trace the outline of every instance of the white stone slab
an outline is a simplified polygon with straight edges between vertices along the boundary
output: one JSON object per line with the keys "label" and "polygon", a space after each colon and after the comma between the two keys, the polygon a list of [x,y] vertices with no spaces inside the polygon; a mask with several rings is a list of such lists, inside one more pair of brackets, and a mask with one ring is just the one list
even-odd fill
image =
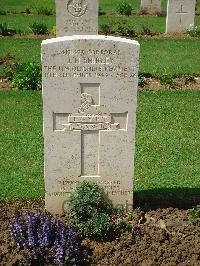
{"label": "white stone slab", "polygon": [[91,35],[98,34],[98,0],[56,0],[56,17],[57,37],[59,37],[73,35]]}
{"label": "white stone slab", "polygon": [[98,183],[103,189],[115,206],[131,208],[133,203],[133,187],[134,165],[135,137],[137,93],[138,75],[139,46],[138,42],[122,38],[96,35],[97,36],[71,36],[47,40],[42,42],[43,91],[44,117],[45,182],[46,198],[46,210],[56,213],[61,213],[63,206],[78,182],[85,180],[90,180]]}
{"label": "white stone slab", "polygon": [[161,0],[141,0],[141,10],[146,12],[150,14],[159,13],[161,12]]}
{"label": "white stone slab", "polygon": [[196,0],[168,0],[167,14],[166,27],[166,33],[170,33],[183,32],[187,30],[190,26],[190,25],[194,25],[195,14],[195,10]]}

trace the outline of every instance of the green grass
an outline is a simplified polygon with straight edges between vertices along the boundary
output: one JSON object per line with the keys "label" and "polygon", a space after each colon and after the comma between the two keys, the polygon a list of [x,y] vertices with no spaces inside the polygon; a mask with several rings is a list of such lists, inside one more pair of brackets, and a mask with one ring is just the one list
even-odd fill
{"label": "green grass", "polygon": [[56,10],[55,9],[55,1],[53,0],[0,0],[0,9],[13,11],[19,13],[25,11],[26,8],[30,8],[32,12],[35,12],[37,8],[38,9],[42,7],[47,7],[50,9]]}
{"label": "green grass", "polygon": [[[167,193],[169,189],[176,191],[176,189],[184,188],[183,193],[188,190],[197,191],[200,185],[200,137],[199,139],[200,125],[199,121],[200,113],[200,91],[162,91],[158,92],[139,92],[138,103],[136,145],[135,192],[150,190],[159,190]],[[0,131],[0,175],[1,179],[0,194],[0,198],[36,198],[44,196],[43,163],[42,113],[42,107],[41,92],[5,92],[0,92],[0,122],[1,126]]]}
{"label": "green grass", "polygon": [[[137,16],[125,17],[99,16],[99,31],[101,28],[101,26],[107,24],[111,26],[112,30],[116,31],[119,26],[129,27],[133,29],[137,32],[141,32],[143,26],[149,27],[153,32],[159,33],[165,33],[166,19],[165,17],[147,16]],[[49,31],[51,31],[52,27],[56,25],[56,20],[55,16],[27,16],[19,15],[5,16],[1,15],[0,18],[0,23],[7,23],[8,27],[14,29],[23,34],[26,33],[31,33],[30,25],[35,22],[39,23],[43,23],[47,26]],[[195,25],[200,25],[200,15],[195,20]]]}
{"label": "green grass", "polygon": [[0,120],[0,144],[1,142],[0,151],[0,176],[1,180],[0,193],[1,198],[12,197],[24,197],[28,198],[41,196],[44,192],[43,177],[43,151],[42,128],[42,123],[41,96],[39,93],[29,92],[0,92],[0,111],[1,115]]}
{"label": "green grass", "polygon": [[200,64],[199,60],[200,48],[200,40],[160,40],[146,40],[144,39],[139,41],[141,45],[140,64],[141,64],[140,69],[141,72],[149,72],[155,74],[156,76],[160,76],[164,74],[175,76],[179,76],[185,74],[190,74],[194,73],[196,74],[200,74]]}
{"label": "green grass", "polygon": [[40,52],[41,42],[43,40],[39,39],[34,39],[22,38],[18,39],[2,38],[4,39],[0,39],[0,57],[2,57],[9,53],[12,55],[16,56],[17,58],[18,59],[23,62],[32,62],[30,61],[40,62],[40,56],[41,50]]}
{"label": "green grass", "polygon": [[[36,8],[47,7],[55,10],[55,4],[54,0],[5,0],[1,0],[0,4],[0,8],[4,9],[5,10],[12,10],[17,12],[21,12],[25,10],[28,6],[33,12]],[[116,7],[120,2],[121,4],[122,0],[101,0],[99,1],[102,11],[111,12],[116,12]],[[133,7],[133,11],[138,11],[140,6],[140,0],[124,0],[124,2],[130,3]],[[162,11],[166,11],[167,4],[167,0],[162,0]],[[198,0],[197,1],[197,10],[199,13],[200,9],[200,1]]]}
{"label": "green grass", "polygon": [[[194,40],[190,39],[186,40],[176,40],[168,39],[164,40],[148,39],[140,39],[139,41],[141,45],[140,64],[140,72],[146,72],[151,73],[157,76],[162,76],[160,75],[166,74],[175,76],[179,76],[185,74],[200,74],[200,65],[199,61],[200,47],[200,40]],[[20,60],[24,62],[29,62],[33,61],[40,62],[40,49],[41,39],[26,39],[20,38],[18,39],[4,38],[0,40],[0,57],[4,56],[8,53],[16,56]]]}
{"label": "green grass", "polygon": [[161,92],[142,92],[139,96],[137,124],[137,143],[136,170],[135,174],[136,178],[136,190],[142,190],[164,188],[199,188],[200,184],[200,140],[199,136],[200,128],[200,91],[163,91]]}
{"label": "green grass", "polygon": [[26,33],[31,33],[30,25],[34,23],[35,22],[39,23],[43,23],[46,25],[47,25],[49,31],[51,31],[52,28],[55,24],[56,26],[56,20],[55,16],[27,16],[17,15],[13,15],[11,16],[0,16],[0,21],[3,23],[7,23],[7,24],[9,28],[17,30],[17,32]]}

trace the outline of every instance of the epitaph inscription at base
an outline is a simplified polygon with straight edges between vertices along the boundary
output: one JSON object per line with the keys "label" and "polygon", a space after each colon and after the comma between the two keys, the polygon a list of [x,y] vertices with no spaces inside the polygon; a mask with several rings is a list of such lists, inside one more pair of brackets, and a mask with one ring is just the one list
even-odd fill
{"label": "epitaph inscription at base", "polygon": [[56,0],[56,21],[57,37],[67,36],[72,35],[89,35],[98,34],[98,0]]}
{"label": "epitaph inscription at base", "polygon": [[55,213],[61,213],[63,206],[78,183],[84,180],[90,180],[99,184],[112,202],[114,206],[125,207],[131,207],[133,203],[133,186],[134,164],[135,138],[136,113],[138,72],[139,46],[137,42],[121,38],[100,36],[71,36],[43,41],[42,46],[43,86],[44,120],[45,169],[46,209]]}

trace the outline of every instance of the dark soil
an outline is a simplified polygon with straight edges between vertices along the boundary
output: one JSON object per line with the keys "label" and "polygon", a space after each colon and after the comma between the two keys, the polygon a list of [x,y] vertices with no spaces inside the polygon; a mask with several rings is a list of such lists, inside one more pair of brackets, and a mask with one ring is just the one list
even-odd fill
{"label": "dark soil", "polygon": [[[85,248],[90,251],[88,257],[89,265],[116,266],[122,265],[161,266],[171,266],[175,265],[184,266],[195,266],[200,265],[200,223],[199,218],[194,220],[191,215],[191,211],[174,208],[169,208],[165,209],[159,209],[152,211],[144,212],[140,210],[136,210],[123,216],[115,217],[116,220],[127,219],[128,229],[118,236],[113,236],[108,239],[99,241],[84,239],[82,243]],[[1,201],[0,206],[1,210],[0,223],[0,266],[6,266],[13,265],[17,260],[20,261],[24,256],[17,252],[9,238],[8,227],[12,216],[15,211],[25,212],[27,210],[34,211],[38,209],[44,210],[44,200],[36,201],[37,200],[21,201]],[[65,216],[60,219],[66,219]]]}
{"label": "dark soil", "polygon": [[[200,77],[195,77],[193,81],[186,81],[186,79],[184,78],[174,78],[173,81],[173,87],[171,87],[171,89],[180,90],[200,90]],[[168,89],[170,88],[169,84],[161,84],[159,79],[155,78],[145,78],[145,83],[143,87],[139,87],[140,90],[151,90],[155,91]]]}

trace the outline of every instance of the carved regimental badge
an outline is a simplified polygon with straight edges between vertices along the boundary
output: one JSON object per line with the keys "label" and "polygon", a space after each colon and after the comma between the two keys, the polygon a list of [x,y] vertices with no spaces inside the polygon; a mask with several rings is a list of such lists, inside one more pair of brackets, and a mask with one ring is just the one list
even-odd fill
{"label": "carved regimental badge", "polygon": [[69,0],[67,4],[67,7],[68,11],[71,15],[75,17],[79,17],[83,16],[86,12],[87,10],[87,4],[86,0]]}

